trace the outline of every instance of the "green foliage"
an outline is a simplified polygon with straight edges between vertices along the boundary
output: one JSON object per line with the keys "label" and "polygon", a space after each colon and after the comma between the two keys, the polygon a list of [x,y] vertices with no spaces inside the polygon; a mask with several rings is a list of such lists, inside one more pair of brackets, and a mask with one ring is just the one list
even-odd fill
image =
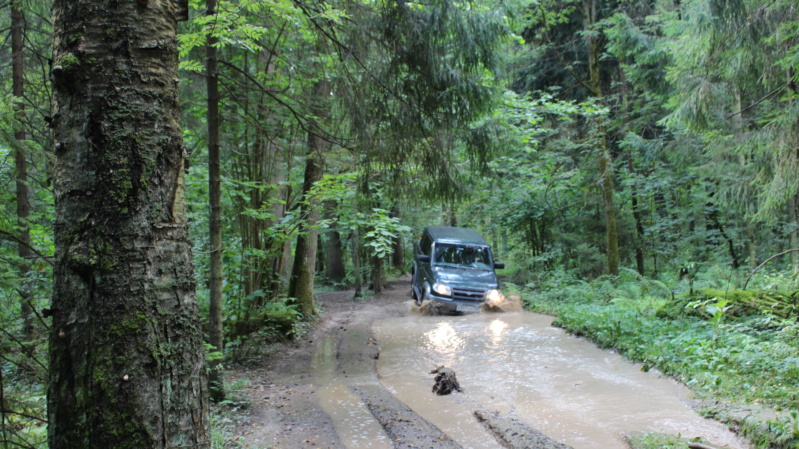
{"label": "green foliage", "polygon": [[[698,289],[696,296],[672,299],[666,284],[634,276],[603,279],[585,283],[561,275],[546,285],[539,285],[536,290],[524,290],[523,296],[532,309],[558,314],[554,324],[563,327],[572,333],[586,337],[604,347],[614,348],[633,360],[642,364],[642,371],[656,368],[680,380],[702,395],[711,395],[737,405],[755,404],[766,405],[778,410],[799,410],[799,397],[795,394],[799,386],[799,339],[799,324],[795,318],[782,318],[770,313],[771,307],[754,306],[757,302],[774,293],[758,291]],[[750,425],[747,429],[777,447],[795,447],[797,442],[790,415],[767,422],[760,426]]]}
{"label": "green foliage", "polygon": [[626,436],[626,439],[631,449],[678,449],[688,447],[689,443],[707,443],[701,438],[686,438],[679,435],[675,435],[659,433],[637,433]]}

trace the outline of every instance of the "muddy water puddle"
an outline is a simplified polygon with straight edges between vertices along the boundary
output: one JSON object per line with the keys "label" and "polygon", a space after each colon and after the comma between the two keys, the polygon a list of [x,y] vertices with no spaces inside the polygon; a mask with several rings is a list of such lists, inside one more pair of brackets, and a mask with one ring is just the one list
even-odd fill
{"label": "muddy water puddle", "polygon": [[360,397],[353,393],[350,385],[358,379],[344,378],[337,374],[336,349],[336,343],[332,338],[328,337],[317,343],[316,351],[312,360],[311,367],[319,386],[316,392],[318,402],[334,423],[338,435],[344,446],[350,449],[391,449],[392,445],[379,423],[374,419],[371,413],[363,403]]}
{"label": "muddy water puddle", "polygon": [[[749,446],[720,424],[700,417],[682,402],[691,394],[687,389],[655,372],[645,373],[636,365],[611,352],[603,351],[586,341],[566,334],[563,330],[552,327],[550,317],[522,312],[512,313],[485,313],[463,316],[422,316],[418,314],[378,322],[373,326],[380,349],[378,374],[384,386],[417,413],[434,424],[465,448],[490,449],[501,447],[472,416],[477,408],[498,411],[520,420],[554,439],[578,449],[611,449],[628,447],[622,440],[624,434],[643,432],[662,432],[690,437],[702,437],[716,445],[743,449]],[[430,370],[441,365],[453,368],[464,391],[447,396],[437,396],[431,392],[433,377]]]}

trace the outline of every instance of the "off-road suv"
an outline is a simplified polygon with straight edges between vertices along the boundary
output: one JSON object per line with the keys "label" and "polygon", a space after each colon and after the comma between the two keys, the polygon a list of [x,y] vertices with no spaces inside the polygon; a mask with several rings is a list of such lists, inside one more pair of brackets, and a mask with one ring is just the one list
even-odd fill
{"label": "off-road suv", "polygon": [[463,228],[438,226],[427,226],[424,230],[419,241],[414,243],[414,256],[412,287],[412,296],[420,306],[425,301],[432,301],[443,310],[454,312],[478,312],[485,301],[498,302],[502,298],[495,269],[504,268],[504,264],[494,262],[490,248],[486,241],[475,231]]}

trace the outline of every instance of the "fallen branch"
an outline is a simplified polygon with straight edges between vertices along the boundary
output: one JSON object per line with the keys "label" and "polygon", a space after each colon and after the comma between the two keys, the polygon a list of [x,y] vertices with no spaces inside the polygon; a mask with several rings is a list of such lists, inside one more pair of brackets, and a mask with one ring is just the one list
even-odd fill
{"label": "fallen branch", "polygon": [[799,247],[794,249],[790,249],[772,256],[767,259],[753,270],[746,279],[745,284],[744,282],[743,289],[745,290],[752,276],[761,268],[769,262],[774,259],[781,256],[794,251],[799,251]]}

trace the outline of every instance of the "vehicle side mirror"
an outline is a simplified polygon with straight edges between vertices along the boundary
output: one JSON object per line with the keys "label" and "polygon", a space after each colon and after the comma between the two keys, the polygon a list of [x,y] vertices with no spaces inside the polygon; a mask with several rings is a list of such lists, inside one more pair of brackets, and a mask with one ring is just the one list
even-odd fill
{"label": "vehicle side mirror", "polygon": [[417,256],[417,260],[420,262],[425,263],[429,263],[430,261],[431,260],[429,255],[421,254]]}
{"label": "vehicle side mirror", "polygon": [[505,264],[504,263],[496,262],[494,264],[494,268],[497,269],[503,269],[505,268]]}

